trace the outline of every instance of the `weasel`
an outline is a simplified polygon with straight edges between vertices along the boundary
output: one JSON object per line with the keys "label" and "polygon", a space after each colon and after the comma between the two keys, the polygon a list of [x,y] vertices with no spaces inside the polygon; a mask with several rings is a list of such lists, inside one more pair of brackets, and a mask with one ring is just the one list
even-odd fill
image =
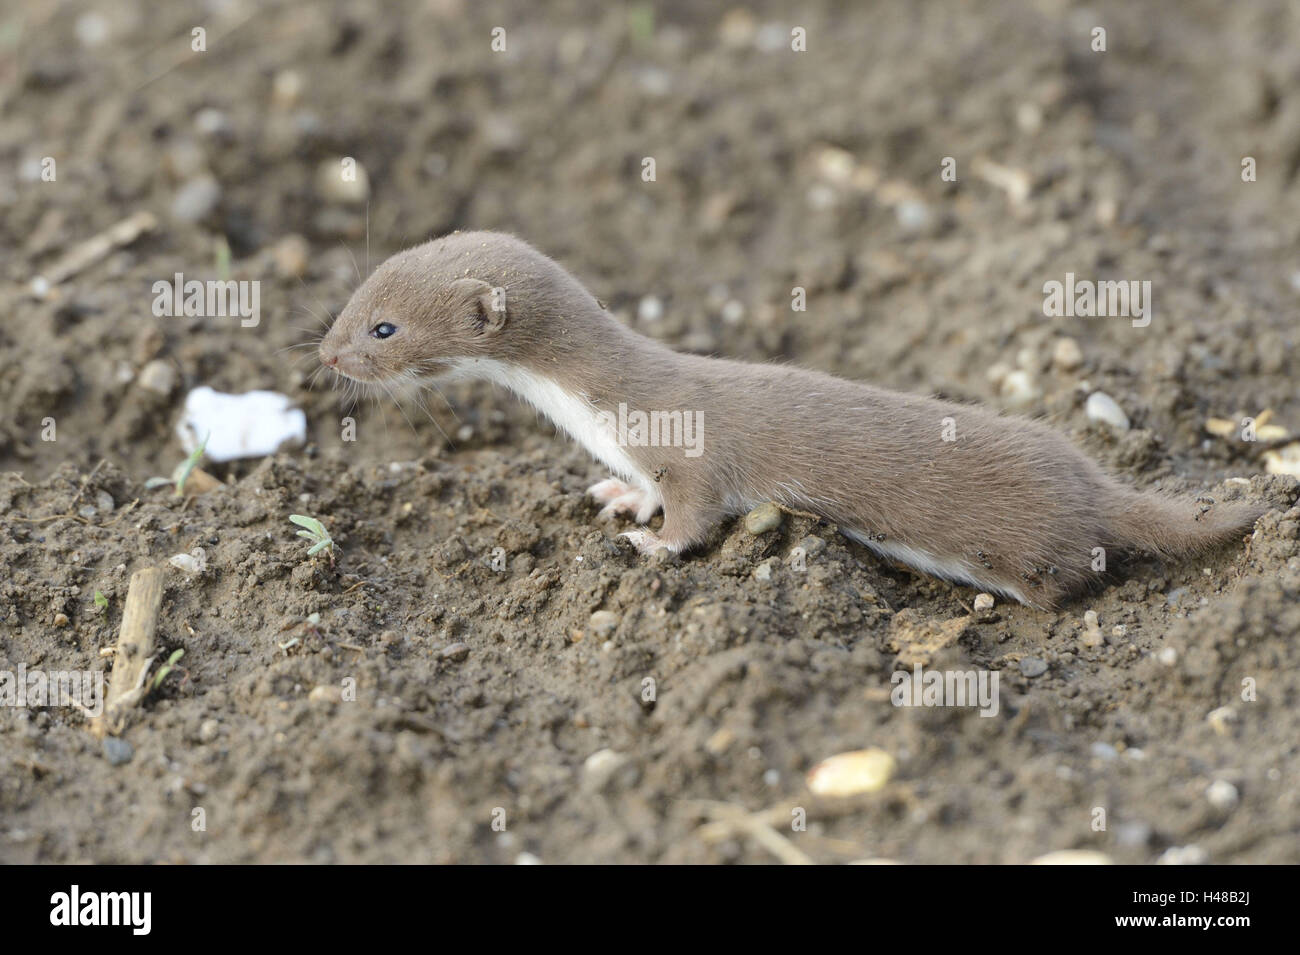
{"label": "weasel", "polygon": [[[1034,421],[924,397],[893,392],[792,366],[752,364],[679,353],[622,325],[565,269],[523,241],[502,233],[466,232],[446,236],[389,257],[361,284],[319,344],[321,363],[348,379],[385,386],[465,378],[488,379],[516,392],[615,474],[589,488],[605,519],[630,514],[642,528],[622,533],[642,554],[688,551],[723,519],[768,501],[820,515],[874,552],[947,580],[974,585],[1047,610],[1098,581],[1111,552],[1136,549],[1171,557],[1197,553],[1243,534],[1264,508],[1140,492],[1121,485],[1058,433]],[[694,426],[694,447],[673,446],[687,421]],[[657,534],[645,526],[660,509],[664,520]]]}

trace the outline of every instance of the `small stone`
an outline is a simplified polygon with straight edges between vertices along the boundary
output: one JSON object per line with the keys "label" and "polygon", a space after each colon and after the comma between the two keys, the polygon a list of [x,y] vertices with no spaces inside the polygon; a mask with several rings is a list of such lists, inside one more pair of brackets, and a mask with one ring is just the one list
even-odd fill
{"label": "small stone", "polygon": [[64,613],[56,613],[53,618],[53,625],[56,627],[64,627],[68,625],[69,621],[69,617]]}
{"label": "small stone", "polygon": [[95,495],[96,506],[100,512],[111,513],[115,508],[115,502],[111,495],[106,491],[100,490]]}
{"label": "small stone", "polygon": [[1099,741],[1092,744],[1090,748],[1090,752],[1092,756],[1103,761],[1112,761],[1119,757],[1117,749],[1113,746],[1104,742]]}
{"label": "small stone", "polygon": [[1234,706],[1223,706],[1211,711],[1206,718],[1208,722],[1216,734],[1222,737],[1227,737],[1231,735],[1233,724],[1238,720],[1238,712]]}
{"label": "small stone", "polygon": [[1148,824],[1141,821],[1119,823],[1116,829],[1116,840],[1119,845],[1125,847],[1141,847],[1147,845],[1151,839],[1154,829]]}
{"label": "small stone", "polygon": [[664,315],[664,307],[661,299],[655,296],[647,296],[642,298],[638,304],[637,315],[639,321],[648,322],[658,321]]}
{"label": "small stone", "polygon": [[1104,636],[1101,631],[1096,611],[1090,610],[1085,612],[1084,619],[1085,628],[1081,641],[1086,647],[1095,648],[1104,645]]}
{"label": "small stone", "polygon": [[1237,787],[1226,780],[1216,780],[1206,789],[1206,798],[1217,810],[1228,811],[1236,807],[1240,799]]}
{"label": "small stone", "polygon": [[636,775],[635,767],[628,756],[607,748],[595,752],[585,760],[582,769],[581,787],[588,792],[601,792],[615,782],[628,783],[633,781]]}
{"label": "small stone", "polygon": [[94,12],[89,12],[78,17],[75,23],[75,33],[79,42],[86,48],[93,48],[102,45],[108,38],[110,34],[110,25],[108,19],[100,13]]}
{"label": "small stone", "polygon": [[1202,848],[1194,844],[1184,846],[1176,846],[1168,848],[1157,860],[1157,865],[1202,865],[1208,860],[1208,853]]}
{"label": "small stone", "polygon": [[543,865],[542,860],[537,856],[528,852],[521,852],[516,857],[514,861],[515,865]]}
{"label": "small stone", "polygon": [[895,772],[896,760],[890,753],[876,748],[840,753],[816,764],[807,774],[807,784],[810,791],[819,796],[840,797],[878,791],[886,785]]}
{"label": "small stone", "polygon": [[470,650],[469,646],[462,642],[455,642],[443,648],[439,653],[440,658],[459,662],[464,660],[468,657]]}
{"label": "small stone", "polygon": [[1116,401],[1104,392],[1096,391],[1089,396],[1085,404],[1085,413],[1089,420],[1101,423],[1120,431],[1127,431],[1130,427],[1130,422],[1128,417]]}
{"label": "small stone", "polygon": [[134,752],[132,745],[126,741],[110,735],[103,740],[103,753],[110,765],[116,766],[125,764],[133,758]]}
{"label": "small stone", "polygon": [[1237,422],[1229,419],[1211,417],[1206,419],[1203,425],[1206,432],[1218,437],[1225,438],[1230,438],[1236,433],[1237,427]]}
{"label": "small stone", "polygon": [[1038,104],[1030,101],[1024,101],[1017,105],[1015,116],[1017,125],[1023,132],[1031,134],[1038,132],[1043,124],[1043,110]]}
{"label": "small stone", "polygon": [[723,16],[718,29],[720,39],[723,45],[732,49],[739,49],[750,46],[753,42],[757,29],[757,24],[753,15],[750,11],[742,7],[733,7]]}
{"label": "small stone", "polygon": [[803,548],[808,557],[814,557],[822,553],[826,547],[826,542],[824,539],[814,535],[808,535],[799,542],[799,546]]}
{"label": "small stone", "polygon": [[188,574],[200,574],[206,567],[206,561],[192,554],[181,553],[173,556],[169,560],[170,564],[180,570]]}
{"label": "small stone", "polygon": [[1025,406],[1031,404],[1041,396],[1041,392],[1037,386],[1031,373],[1023,369],[1016,369],[1008,372],[1001,380],[1000,389],[1001,396],[1014,406]]}
{"label": "small stone", "polygon": [[772,577],[774,566],[778,561],[778,558],[773,557],[765,560],[758,564],[754,569],[753,576],[760,581],[770,581]]}
{"label": "small stone", "polygon": [[745,517],[745,530],[754,537],[781,527],[783,517],[780,509],[774,502],[766,502],[751,510]]}
{"label": "small stone", "polygon": [[620,622],[620,615],[607,610],[600,610],[592,614],[589,621],[589,625],[595,637],[602,639],[607,638],[615,632]]}
{"label": "small stone", "polygon": [[223,111],[209,107],[200,110],[195,116],[195,127],[201,134],[212,137],[227,135],[231,130],[230,121]]}
{"label": "small stone", "polygon": [[142,388],[163,396],[169,395],[175,386],[177,377],[175,369],[170,363],[162,359],[155,359],[144,366],[137,378],[137,382]]}
{"label": "small stone", "polygon": [[301,235],[291,234],[283,237],[273,246],[272,255],[275,268],[280,276],[290,278],[299,278],[306,274],[309,262],[310,249],[306,240]]}
{"label": "small stone", "polygon": [[909,232],[916,232],[922,230],[929,224],[931,216],[929,208],[923,201],[915,199],[906,199],[898,204],[895,208],[895,214],[900,227]]}
{"label": "small stone", "polygon": [[1300,443],[1292,443],[1277,449],[1271,449],[1263,454],[1266,472],[1270,474],[1279,474],[1300,477]]}
{"label": "small stone", "polygon": [[973,602],[973,608],[976,614],[981,614],[991,611],[995,605],[995,600],[993,596],[987,593],[981,593],[976,595]]}
{"label": "small stone", "polygon": [[365,202],[369,195],[369,184],[368,175],[363,165],[351,157],[341,157],[322,161],[317,168],[316,185],[318,191],[327,201],[358,205]]}
{"label": "small stone", "polygon": [[213,176],[204,174],[196,177],[183,184],[174,196],[171,206],[171,216],[181,223],[197,223],[207,218],[216,208],[221,198],[221,187]]}
{"label": "small stone", "polygon": [[341,686],[329,685],[317,685],[308,693],[308,700],[313,703],[334,704],[342,702],[343,695]]}
{"label": "small stone", "polygon": [[1109,865],[1114,864],[1108,855],[1100,852],[1089,850],[1059,850],[1038,857],[1031,861],[1031,865]]}
{"label": "small stone", "polygon": [[284,70],[276,74],[273,81],[271,98],[274,105],[283,109],[287,109],[296,105],[300,98],[304,85],[302,75],[294,70]]}
{"label": "small stone", "polygon": [[1071,371],[1076,369],[1082,364],[1083,358],[1080,346],[1074,338],[1062,338],[1056,341],[1053,351],[1052,360],[1054,366],[1064,371]]}
{"label": "small stone", "polygon": [[705,750],[713,756],[721,756],[735,742],[735,733],[729,729],[721,727],[705,742]]}
{"label": "small stone", "polygon": [[220,735],[220,723],[215,719],[207,719],[201,724],[198,731],[198,737],[201,742],[206,743],[214,741]]}
{"label": "small stone", "polygon": [[1163,647],[1156,655],[1158,662],[1165,666],[1171,667],[1176,664],[1178,657],[1177,651],[1172,647]]}
{"label": "small stone", "polygon": [[1028,657],[1019,661],[1019,669],[1023,676],[1030,678],[1035,678],[1045,674],[1048,670],[1048,665],[1046,661],[1037,657]]}

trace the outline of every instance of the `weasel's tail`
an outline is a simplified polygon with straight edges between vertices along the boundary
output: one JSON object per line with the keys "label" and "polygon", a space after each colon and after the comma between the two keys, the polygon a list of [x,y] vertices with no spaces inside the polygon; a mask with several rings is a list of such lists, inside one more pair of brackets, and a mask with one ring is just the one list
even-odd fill
{"label": "weasel's tail", "polygon": [[1137,548],[1168,557],[1198,554],[1244,535],[1267,509],[1264,505],[1249,503],[1213,503],[1208,500],[1123,490],[1113,499],[1109,512],[1109,528],[1118,545]]}

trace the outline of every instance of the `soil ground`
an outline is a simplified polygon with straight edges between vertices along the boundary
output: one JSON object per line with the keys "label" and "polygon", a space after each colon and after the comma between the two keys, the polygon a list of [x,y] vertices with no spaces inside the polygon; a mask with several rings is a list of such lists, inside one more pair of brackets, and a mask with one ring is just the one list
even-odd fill
{"label": "soil ground", "polygon": [[[124,733],[132,758],[115,764],[74,708],[0,707],[0,862],[768,862],[783,859],[1022,862],[1059,849],[1094,850],[1125,862],[1300,862],[1296,760],[1300,737],[1300,514],[1295,477],[1265,474],[1266,445],[1210,435],[1204,422],[1271,413],[1274,425],[1300,431],[1296,311],[1300,288],[1300,8],[1286,0],[1163,4],[1034,2],[753,5],[429,2],[6,4],[0,22],[0,670],[106,668],[132,572],[202,547],[204,572],[169,571],[159,650],[186,652]],[[894,388],[974,401],[1049,420],[1129,483],[1269,504],[1251,540],[1190,563],[1126,560],[1109,587],[1054,614],[1006,604],[973,614],[974,593],[895,567],[802,516],[758,538],[733,521],[691,558],[647,562],[616,543],[583,490],[605,474],[511,395],[465,384],[407,409],[376,401],[350,411],[312,376],[314,338],[370,266],[409,244],[456,228],[503,229],[528,239],[578,274],[622,322],[688,351],[809,366]],[[187,390],[282,391],[307,412],[309,445],[264,459],[208,466],[227,486],[184,499],[144,485],[185,457],[173,430]],[[890,674],[918,658],[932,668],[998,671],[1000,712],[891,706]],[[260,281],[262,321],[154,317],[152,284],[176,274]],[[1044,317],[1042,285],[1065,276],[1151,281],[1153,321]],[[880,790],[847,798],[812,795],[804,775],[826,756],[872,746],[893,755],[897,771]],[[43,291],[31,285],[82,241],[143,211],[155,226]],[[288,514],[320,517],[339,545],[338,561],[306,557]],[[1100,388],[1132,419],[1123,433],[1089,421],[1083,400]],[[365,189],[321,180],[344,156],[362,164]],[[357,441],[342,441],[342,415],[356,417]],[[806,29],[807,52],[790,50],[791,28]],[[807,312],[791,311],[792,287],[807,290]],[[1242,182],[1242,157],[1255,158],[1258,181]],[[190,50],[194,26],[206,26],[206,51]],[[1093,27],[1106,27],[1106,52],[1090,49]],[[1106,639],[1088,640],[1089,609]]]}

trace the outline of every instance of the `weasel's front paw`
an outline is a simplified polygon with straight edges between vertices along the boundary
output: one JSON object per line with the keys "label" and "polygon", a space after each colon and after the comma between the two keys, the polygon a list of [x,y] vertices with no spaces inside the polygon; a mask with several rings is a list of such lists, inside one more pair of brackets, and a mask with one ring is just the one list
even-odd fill
{"label": "weasel's front paw", "polygon": [[652,556],[662,549],[674,554],[679,552],[681,548],[666,541],[650,530],[643,529],[624,532],[619,537],[628,539],[641,555]]}
{"label": "weasel's front paw", "polygon": [[609,520],[621,514],[633,515],[638,524],[646,524],[660,508],[661,504],[658,498],[635,486],[614,478],[609,478],[589,487],[587,493],[604,506],[598,514],[598,520]]}

